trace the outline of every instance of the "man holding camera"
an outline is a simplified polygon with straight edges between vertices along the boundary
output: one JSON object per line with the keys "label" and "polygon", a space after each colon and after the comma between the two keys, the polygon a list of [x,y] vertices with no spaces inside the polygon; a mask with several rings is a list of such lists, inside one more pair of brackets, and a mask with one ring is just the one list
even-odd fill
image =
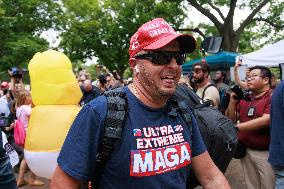
{"label": "man holding camera", "polygon": [[230,97],[230,102],[226,112],[227,116],[234,121],[238,121],[236,127],[239,130],[238,137],[240,143],[246,146],[246,152],[245,156],[241,158],[241,161],[244,172],[245,183],[247,189],[256,189],[254,188],[271,189],[274,185],[274,177],[272,169],[268,161],[269,137],[270,115],[270,107],[272,90],[271,89],[271,73],[269,69],[263,66],[256,66],[251,68],[248,76],[247,87],[252,92],[252,96],[249,101],[243,100],[237,100],[238,98],[233,91]]}

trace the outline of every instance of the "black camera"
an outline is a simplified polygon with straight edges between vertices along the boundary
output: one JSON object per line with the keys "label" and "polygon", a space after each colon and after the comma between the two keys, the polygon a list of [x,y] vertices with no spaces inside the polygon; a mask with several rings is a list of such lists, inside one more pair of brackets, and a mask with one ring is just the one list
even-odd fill
{"label": "black camera", "polygon": [[105,75],[101,74],[103,75],[99,75],[98,79],[101,84],[106,84],[107,83]]}
{"label": "black camera", "polygon": [[235,99],[240,100],[250,101],[251,99],[251,93],[250,91],[245,89],[241,89],[241,87],[237,84],[235,84],[231,86],[230,89],[230,90],[236,94]]}
{"label": "black camera", "polygon": [[10,125],[10,118],[9,117],[5,117],[5,113],[1,113],[0,118],[0,128],[3,127],[9,127]]}

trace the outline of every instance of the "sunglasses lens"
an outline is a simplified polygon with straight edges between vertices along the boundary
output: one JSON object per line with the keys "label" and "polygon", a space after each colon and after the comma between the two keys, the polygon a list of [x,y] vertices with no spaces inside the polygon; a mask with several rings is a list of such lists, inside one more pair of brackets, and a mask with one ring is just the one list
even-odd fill
{"label": "sunglasses lens", "polygon": [[199,74],[201,72],[201,68],[194,68],[192,71],[197,74]]}
{"label": "sunglasses lens", "polygon": [[[171,61],[173,57],[174,57],[178,65],[182,65],[185,61],[185,54],[178,53],[174,52],[175,53],[169,52],[163,52],[155,54],[157,55],[156,58],[155,63],[161,65],[165,65],[170,64]],[[154,64],[154,61],[153,62]]]}
{"label": "sunglasses lens", "polygon": [[170,64],[172,57],[172,55],[170,54],[161,54],[161,58],[160,59],[163,65],[165,65]]}
{"label": "sunglasses lens", "polygon": [[152,63],[159,65],[166,65],[170,63],[171,59],[172,58],[167,55],[163,53],[157,52],[154,54],[152,55],[154,55],[152,59]]}

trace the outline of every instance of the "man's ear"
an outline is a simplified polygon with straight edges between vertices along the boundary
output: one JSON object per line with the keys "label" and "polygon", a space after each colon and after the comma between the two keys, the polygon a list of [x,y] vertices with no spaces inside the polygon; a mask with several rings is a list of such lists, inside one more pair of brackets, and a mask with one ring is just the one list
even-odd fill
{"label": "man's ear", "polygon": [[263,78],[264,84],[269,84],[269,78],[268,77],[265,77]]}
{"label": "man's ear", "polygon": [[209,78],[209,72],[204,72],[205,77]]}
{"label": "man's ear", "polygon": [[132,58],[130,58],[129,61],[129,65],[131,70],[134,71],[137,64],[137,63],[136,59]]}

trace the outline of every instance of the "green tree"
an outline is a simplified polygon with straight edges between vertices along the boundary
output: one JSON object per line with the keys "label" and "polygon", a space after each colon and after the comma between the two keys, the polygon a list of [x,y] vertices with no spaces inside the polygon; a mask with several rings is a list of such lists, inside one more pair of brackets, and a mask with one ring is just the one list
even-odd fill
{"label": "green tree", "polygon": [[61,8],[59,4],[55,1],[51,0],[7,0],[3,1],[0,1],[0,70],[6,72],[9,68],[14,66],[23,68],[27,68],[27,64],[34,54],[39,51],[43,51],[48,49],[48,42],[40,37],[40,34],[44,31],[50,28],[56,28],[62,14]]}
{"label": "green tree", "polygon": [[117,70],[121,77],[128,66],[128,50],[130,37],[133,35],[140,25],[156,17],[163,17],[175,27],[179,27],[183,21],[185,17],[182,9],[183,7],[181,0],[174,1],[164,0],[149,0],[145,1],[129,0],[118,0],[114,1],[108,0],[99,1],[89,0],[82,1],[76,0],[62,0],[67,10],[69,23],[62,35],[61,46],[71,59],[73,62],[77,59],[85,59],[94,56],[98,57],[99,63],[105,65],[110,70]]}
{"label": "green tree", "polygon": [[[243,52],[247,52],[253,50],[255,46],[260,46],[266,43],[276,41],[284,37],[284,31],[283,33],[284,23],[283,18],[284,0],[248,0],[244,1],[230,0],[231,1],[223,0],[206,1],[204,0],[187,0],[191,6],[195,8],[209,19],[214,25],[199,25],[199,29],[205,28],[206,32],[206,35],[213,34],[225,37],[224,38],[223,49],[229,51],[236,52],[238,49]],[[235,13],[237,9],[244,10],[250,10],[250,14],[237,26],[234,20]],[[226,16],[220,9],[226,7],[228,8],[228,12]],[[268,39],[265,41],[262,39]]]}

